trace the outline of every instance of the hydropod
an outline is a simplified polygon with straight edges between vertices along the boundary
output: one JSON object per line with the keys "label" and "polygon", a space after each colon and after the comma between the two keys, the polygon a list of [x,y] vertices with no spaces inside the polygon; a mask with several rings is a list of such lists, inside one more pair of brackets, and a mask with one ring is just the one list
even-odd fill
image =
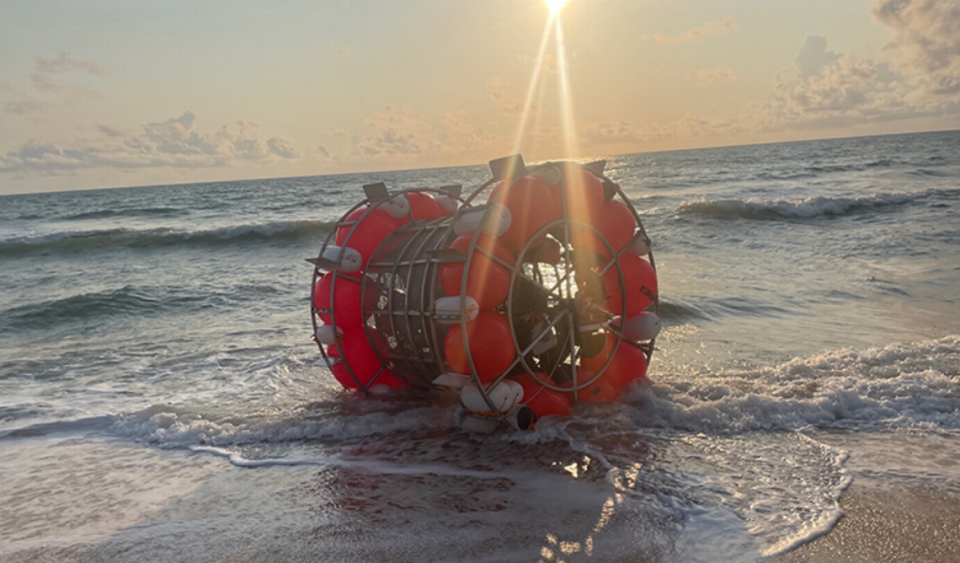
{"label": "hydropod", "polygon": [[383,182],[364,186],[365,198],[343,216],[325,240],[314,263],[311,303],[314,338],[333,374],[344,387],[370,393],[408,385],[456,388],[463,411],[462,428],[489,433],[503,423],[527,430],[542,416],[567,415],[576,403],[616,400],[623,388],[645,377],[660,326],[656,268],[649,238],[635,209],[618,184],[604,175],[605,163],[548,162],[528,167],[519,154],[490,162],[492,178],[463,199],[460,185],[389,191]]}

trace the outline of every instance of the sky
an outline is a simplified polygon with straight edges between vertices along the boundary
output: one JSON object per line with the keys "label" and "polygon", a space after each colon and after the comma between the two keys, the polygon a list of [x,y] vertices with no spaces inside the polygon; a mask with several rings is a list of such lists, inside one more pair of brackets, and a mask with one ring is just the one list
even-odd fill
{"label": "sky", "polygon": [[592,158],[625,153],[960,128],[960,0],[572,0],[553,14],[543,0],[84,0],[4,0],[0,5],[0,194],[309,175],[477,164],[520,151],[528,162],[560,158]]}

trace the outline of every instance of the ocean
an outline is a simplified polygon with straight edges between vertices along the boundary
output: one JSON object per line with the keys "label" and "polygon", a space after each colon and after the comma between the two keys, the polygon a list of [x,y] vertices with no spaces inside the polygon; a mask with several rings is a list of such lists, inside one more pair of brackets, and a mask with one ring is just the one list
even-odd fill
{"label": "ocean", "polygon": [[467,191],[489,179],[487,166],[0,196],[0,561],[518,561],[756,561],[778,556],[829,533],[843,515],[843,496],[856,486],[882,500],[885,490],[915,490],[960,504],[960,131],[666,152],[607,157],[607,175],[619,183],[636,207],[655,246],[663,326],[645,383],[631,388],[624,403],[579,406],[570,418],[541,421],[535,431],[470,435],[455,426],[455,407],[424,390],[365,398],[340,390],[311,339],[310,263],[336,219],[363,197],[362,185],[381,181],[396,189],[461,183]]}

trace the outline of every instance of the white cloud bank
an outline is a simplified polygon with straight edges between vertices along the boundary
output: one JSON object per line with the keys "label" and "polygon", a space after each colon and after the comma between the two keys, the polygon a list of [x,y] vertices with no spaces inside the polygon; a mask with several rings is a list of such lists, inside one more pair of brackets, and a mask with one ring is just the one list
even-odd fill
{"label": "white cloud bank", "polygon": [[51,173],[99,168],[133,169],[144,168],[190,168],[223,167],[242,161],[261,161],[298,159],[302,156],[290,141],[281,137],[271,137],[263,144],[253,131],[257,126],[242,121],[232,126],[224,126],[211,135],[195,130],[196,115],[188,110],[178,117],[144,125],[141,133],[126,137],[119,131],[103,125],[96,125],[103,137],[99,139],[82,141],[66,146],[30,141],[16,150],[0,156],[0,173],[32,172]]}
{"label": "white cloud bank", "polygon": [[690,29],[682,33],[670,36],[658,33],[654,34],[653,38],[657,43],[665,45],[674,45],[688,43],[698,42],[712,36],[729,32],[737,28],[737,20],[733,17],[728,17],[721,21],[709,21],[699,27]]}
{"label": "white cloud bank", "polygon": [[960,112],[960,0],[876,0],[871,11],[876,20],[892,30],[891,40],[884,49],[892,60],[884,61],[860,55],[835,53],[827,50],[827,41],[824,37],[810,36],[795,60],[798,78],[779,78],[762,114],[762,127],[770,131],[786,127],[812,128],[841,127],[859,124],[942,116],[957,116]]}

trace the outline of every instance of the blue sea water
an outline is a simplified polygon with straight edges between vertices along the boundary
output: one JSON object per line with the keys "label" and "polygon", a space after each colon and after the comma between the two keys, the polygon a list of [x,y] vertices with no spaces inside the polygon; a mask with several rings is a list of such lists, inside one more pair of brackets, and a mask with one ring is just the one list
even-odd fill
{"label": "blue sea water", "polygon": [[842,514],[837,502],[852,479],[878,486],[895,481],[960,494],[960,131],[627,155],[607,157],[607,173],[632,198],[655,244],[664,328],[645,384],[632,389],[625,404],[580,407],[569,420],[544,420],[535,432],[471,436],[456,429],[453,406],[426,392],[362,399],[340,390],[311,340],[309,264],[333,222],[362,197],[361,185],[382,180],[395,189],[460,183],[470,190],[489,178],[485,166],[8,196],[0,204],[0,558],[123,561],[315,560],[320,561],[753,561],[779,554],[828,531]]}

